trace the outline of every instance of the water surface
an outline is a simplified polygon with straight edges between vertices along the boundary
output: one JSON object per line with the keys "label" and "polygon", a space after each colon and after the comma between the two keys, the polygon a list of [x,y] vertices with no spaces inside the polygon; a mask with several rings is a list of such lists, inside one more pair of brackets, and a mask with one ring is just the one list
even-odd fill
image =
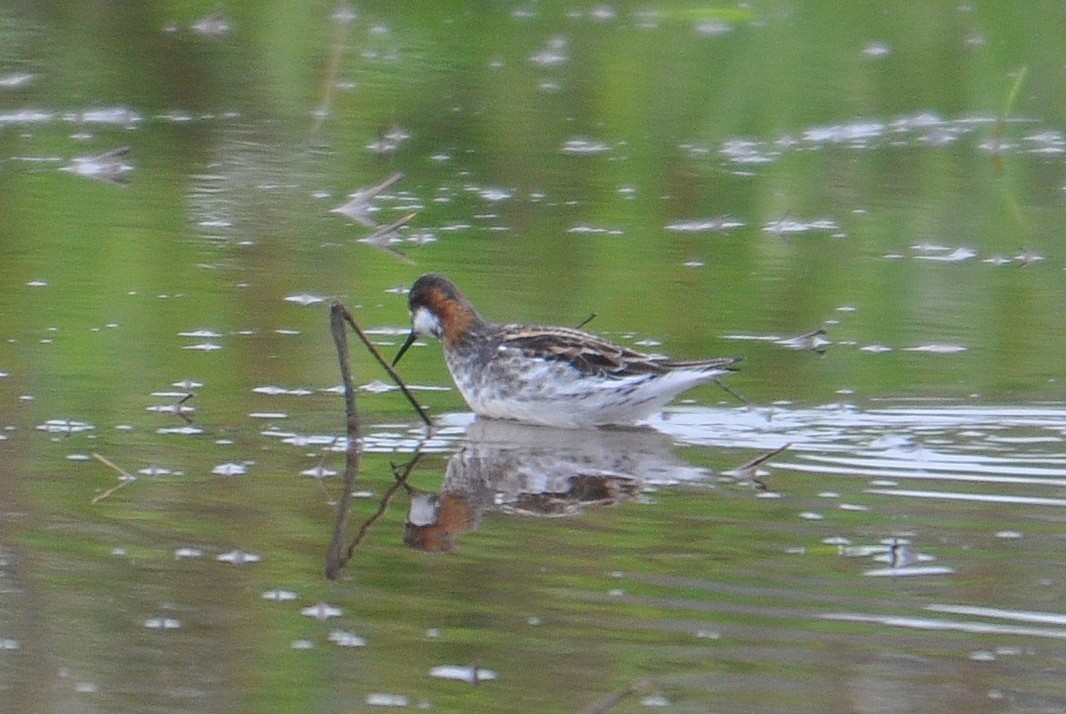
{"label": "water surface", "polygon": [[[888,3],[878,8],[769,2],[735,6],[533,3],[396,8],[394,3],[190,6],[166,2],[143,7],[17,3],[0,11],[0,699],[13,711],[361,711],[393,706],[444,711],[1056,711],[1066,707],[1062,543],[1066,501],[1063,256],[1058,239],[1064,197],[1061,9],[1056,4]],[[408,330],[404,290],[424,271],[449,274],[490,318],[574,325],[595,314],[588,327],[635,348],[687,357],[735,354],[746,359],[726,391],[712,384],[690,392],[643,430],[576,433],[475,421],[450,383],[437,344],[415,348],[400,367],[438,427],[429,434],[369,354],[352,343],[364,452],[343,544],[358,540],[337,582],[323,576],[343,489],[344,415],[327,306],[341,300],[388,357]]]}

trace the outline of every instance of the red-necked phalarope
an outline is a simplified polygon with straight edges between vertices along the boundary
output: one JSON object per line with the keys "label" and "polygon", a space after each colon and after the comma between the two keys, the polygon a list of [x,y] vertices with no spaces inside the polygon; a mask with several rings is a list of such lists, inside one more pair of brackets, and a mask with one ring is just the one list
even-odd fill
{"label": "red-necked phalarope", "polygon": [[648,355],[607,341],[595,335],[573,328],[491,323],[483,318],[452,282],[439,274],[425,274],[415,282],[408,296],[413,329],[392,363],[397,364],[419,334],[435,336],[442,341],[446,364],[461,394],[476,414],[549,426],[572,428],[633,424],[654,414],[679,393],[732,371],[739,358],[680,361],[657,355]]}

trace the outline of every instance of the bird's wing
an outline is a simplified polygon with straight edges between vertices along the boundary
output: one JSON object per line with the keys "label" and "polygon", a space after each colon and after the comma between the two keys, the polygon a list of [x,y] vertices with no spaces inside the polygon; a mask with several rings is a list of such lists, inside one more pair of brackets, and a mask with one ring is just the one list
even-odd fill
{"label": "bird's wing", "polygon": [[586,332],[569,328],[510,325],[504,332],[500,347],[519,350],[530,357],[567,362],[581,373],[618,378],[637,375],[658,374],[667,371],[665,358],[645,354],[613,343]]}

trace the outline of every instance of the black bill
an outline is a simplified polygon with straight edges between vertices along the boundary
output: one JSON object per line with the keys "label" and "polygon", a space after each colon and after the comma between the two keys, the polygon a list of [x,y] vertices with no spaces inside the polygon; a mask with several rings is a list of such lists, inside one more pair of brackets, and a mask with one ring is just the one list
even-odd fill
{"label": "black bill", "polygon": [[413,330],[412,330],[392,362],[392,366],[395,367],[402,357],[418,337],[417,333]]}

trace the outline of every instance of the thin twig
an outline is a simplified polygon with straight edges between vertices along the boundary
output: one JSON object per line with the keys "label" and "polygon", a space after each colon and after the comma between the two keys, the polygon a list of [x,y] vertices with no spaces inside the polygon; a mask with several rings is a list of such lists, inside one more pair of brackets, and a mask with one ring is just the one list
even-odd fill
{"label": "thin twig", "polygon": [[407,387],[400,376],[380,353],[370,340],[357,324],[349,311],[338,302],[334,302],[332,309],[341,311],[344,318],[356,333],[370,352],[398,386],[402,392],[417,412],[424,423],[428,426],[432,427],[432,421]]}
{"label": "thin twig", "polygon": [[788,449],[792,446],[792,442],[788,442],[782,446],[754,458],[727,473],[739,473],[754,469],[770,460],[774,457]]}
{"label": "thin twig", "polygon": [[[398,230],[409,223],[418,213],[411,213],[388,225],[379,225],[373,233],[363,238],[357,239],[357,241],[384,251],[396,257],[411,266],[415,261],[393,246],[391,238],[394,234],[398,235]],[[400,242],[399,238],[396,242]]]}
{"label": "thin twig", "polygon": [[346,436],[358,436],[359,430],[358,417],[355,400],[355,393],[352,380],[348,344],[343,323],[345,321],[352,325],[361,338],[365,339],[346,308],[340,302],[334,302],[331,306],[331,331],[337,350],[344,391],[346,422]]}
{"label": "thin twig", "polygon": [[399,377],[357,324],[348,309],[337,300],[331,304],[330,318],[331,332],[336,346],[344,389],[347,443],[343,494],[339,504],[337,517],[326,560],[326,578],[336,580],[340,575],[340,571],[352,557],[355,549],[366,536],[374,522],[385,512],[392,496],[401,486],[406,488],[406,479],[420,456],[416,455],[408,465],[404,473],[396,476],[396,482],[386,493],[377,512],[365,522],[351,543],[345,548],[343,540],[351,514],[352,496],[361,458],[361,442],[359,438],[359,425],[352,379],[345,322],[349,324],[367,348],[392,377],[427,425],[431,426],[432,422],[415,400]]}
{"label": "thin twig", "polygon": [[185,414],[182,407],[188,401],[196,395],[191,392],[189,392],[179,399],[175,406],[175,413],[187,424],[192,424],[193,422],[192,418]]}
{"label": "thin twig", "polygon": [[612,694],[596,704],[583,710],[581,714],[604,714],[615,707],[629,697],[635,694],[647,691],[650,687],[650,682],[646,679],[641,679],[631,683],[622,689]]}
{"label": "thin twig", "polygon": [[766,463],[792,446],[792,441],[769,452],[762,454],[731,470],[725,471],[722,475],[735,479],[740,482],[745,482],[754,485],[759,491],[767,491],[768,487],[760,477],[758,467]]}
{"label": "thin twig", "polygon": [[345,563],[353,557],[355,551],[363,542],[374,524],[387,510],[392,498],[400,488],[409,490],[407,480],[416,465],[423,455],[419,452],[408,464],[403,472],[395,476],[395,481],[383,495],[377,510],[363,524],[349,545],[346,554]]}
{"label": "thin twig", "polygon": [[409,496],[415,491],[407,482],[407,478],[413,469],[414,465],[422,458],[422,452],[420,451],[422,444],[420,443],[418,448],[414,453],[414,457],[410,460],[402,467],[398,466],[394,463],[390,462],[390,466],[393,476],[402,486]]}
{"label": "thin twig", "polygon": [[576,325],[575,329],[581,329],[595,319],[598,315],[597,313],[593,312],[582,321]]}
{"label": "thin twig", "polygon": [[[376,511],[362,524],[354,537],[345,549],[341,550],[340,542],[343,535],[343,528],[335,529],[334,540],[331,544],[330,557],[327,566],[327,577],[332,580],[336,580],[339,576],[341,569],[352,559],[357,548],[364,542],[372,527],[387,511],[393,497],[401,488],[408,490],[407,480],[414,467],[423,455],[418,452],[413,459],[409,462],[402,473],[394,473],[395,481],[383,495]],[[342,504],[341,511],[344,515],[344,524],[345,528],[351,505]],[[346,488],[344,495],[347,504],[351,503],[351,492]],[[342,525],[340,515],[338,521],[338,526]]]}
{"label": "thin twig", "polygon": [[120,476],[120,480],[117,484],[94,497],[91,501],[91,504],[96,504],[137,479],[137,477],[130,474],[99,453],[92,452],[92,455],[95,459],[118,472]]}
{"label": "thin twig", "polygon": [[716,384],[726,392],[750,408],[755,408],[754,404],[725,383],[715,378],[714,383]]}
{"label": "thin twig", "polygon": [[[397,171],[379,183],[375,185],[358,190],[349,195],[349,201],[341,208],[332,210],[336,212],[342,212],[342,209],[348,206],[365,206],[372,200],[384,191],[401,180],[404,176],[403,172]],[[411,213],[411,218],[415,215]]]}
{"label": "thin twig", "polygon": [[359,437],[359,423],[356,408],[354,388],[352,382],[347,339],[344,322],[347,311],[339,302],[334,302],[331,307],[330,319],[331,331],[336,346],[344,389],[347,443],[344,478],[344,491],[339,505],[337,518],[326,559],[326,577],[331,580],[338,579],[341,568],[347,560],[343,553],[343,540],[351,510],[351,494],[354,488],[361,458],[361,443]]}
{"label": "thin twig", "polygon": [[412,212],[389,224],[382,225],[370,235],[360,239],[361,242],[370,243],[374,243],[389,234],[408,224],[418,213]]}

